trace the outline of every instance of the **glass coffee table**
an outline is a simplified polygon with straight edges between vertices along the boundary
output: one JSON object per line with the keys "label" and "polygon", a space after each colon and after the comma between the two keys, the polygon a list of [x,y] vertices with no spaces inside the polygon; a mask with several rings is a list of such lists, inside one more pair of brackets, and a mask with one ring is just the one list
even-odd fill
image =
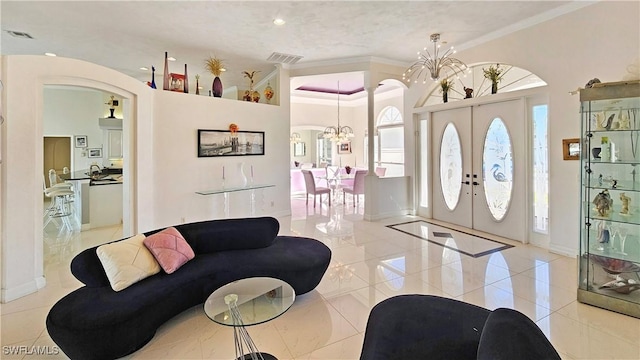
{"label": "glass coffee table", "polygon": [[204,303],[204,311],[209,318],[220,325],[233,326],[236,357],[237,359],[254,360],[274,360],[278,358],[270,354],[260,352],[249,335],[245,327],[260,324],[271,320],[279,316],[288,310],[295,300],[295,290],[287,283],[278,279],[266,277],[256,277],[238,280],[223,286],[213,292]]}

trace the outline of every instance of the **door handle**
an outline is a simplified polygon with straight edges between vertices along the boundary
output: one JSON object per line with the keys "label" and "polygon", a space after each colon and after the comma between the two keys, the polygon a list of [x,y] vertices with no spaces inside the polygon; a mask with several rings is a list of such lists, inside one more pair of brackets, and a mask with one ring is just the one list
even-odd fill
{"label": "door handle", "polygon": [[470,182],[468,181],[463,181],[462,184],[469,185],[470,185]]}
{"label": "door handle", "polygon": [[473,183],[474,186],[480,185],[479,182],[475,181]]}

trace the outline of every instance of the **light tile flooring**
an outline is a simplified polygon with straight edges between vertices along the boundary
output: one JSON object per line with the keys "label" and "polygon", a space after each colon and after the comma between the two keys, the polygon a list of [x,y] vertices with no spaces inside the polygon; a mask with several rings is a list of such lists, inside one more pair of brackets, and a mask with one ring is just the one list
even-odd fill
{"label": "light tile flooring", "polygon": [[[582,304],[576,302],[577,267],[574,259],[552,254],[542,249],[498,239],[515,247],[475,258],[453,251],[457,247],[464,248],[469,237],[448,229],[429,224],[425,233],[430,239],[433,231],[453,233],[453,239],[443,247],[393,229],[386,226],[420,219],[408,216],[376,222],[362,221],[363,209],[339,205],[328,207],[324,203],[314,209],[311,201],[307,207],[302,198],[292,200],[292,216],[281,218],[281,234],[301,235],[316,238],[330,247],[333,253],[331,265],[320,284],[314,291],[298,297],[291,309],[277,319],[247,329],[260,349],[283,359],[359,359],[368,314],[374,305],[390,296],[412,293],[431,294],[458,299],[488,308],[507,307],[517,309],[536,321],[564,359],[640,359],[640,320]],[[54,346],[45,329],[45,317],[51,306],[61,297],[81,285],[69,272],[69,260],[82,249],[122,237],[118,226],[58,236],[52,223],[46,229],[47,237],[44,241],[47,286],[38,292],[1,306],[1,345]],[[196,306],[175,317],[159,329],[152,341],[127,359],[233,359],[233,339],[231,329],[211,322],[205,315],[201,306]],[[63,354],[44,356],[26,355],[10,356],[3,352],[1,358],[46,359],[65,358]],[[485,249],[481,241],[471,240],[479,242],[470,249]]]}

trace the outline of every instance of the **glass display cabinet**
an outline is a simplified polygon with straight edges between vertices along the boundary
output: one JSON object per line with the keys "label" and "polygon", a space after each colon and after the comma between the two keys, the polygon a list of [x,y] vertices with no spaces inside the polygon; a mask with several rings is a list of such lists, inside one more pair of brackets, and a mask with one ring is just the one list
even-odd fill
{"label": "glass display cabinet", "polygon": [[581,212],[580,257],[578,301],[640,318],[640,166],[640,80],[614,83],[602,83],[580,91],[581,111],[581,151],[580,158],[582,171],[581,182],[582,200]]}

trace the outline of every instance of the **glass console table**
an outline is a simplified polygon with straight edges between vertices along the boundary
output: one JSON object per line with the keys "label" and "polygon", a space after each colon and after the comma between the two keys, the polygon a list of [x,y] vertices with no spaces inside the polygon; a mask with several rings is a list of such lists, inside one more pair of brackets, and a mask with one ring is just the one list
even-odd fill
{"label": "glass console table", "polygon": [[216,195],[220,194],[224,195],[224,211],[225,217],[229,217],[229,209],[230,205],[229,196],[230,193],[239,192],[250,191],[251,193],[250,206],[251,216],[255,216],[255,190],[257,190],[274,187],[276,186],[273,184],[255,184],[242,187],[237,187],[214,189],[210,190],[196,191],[196,194],[201,195]]}

